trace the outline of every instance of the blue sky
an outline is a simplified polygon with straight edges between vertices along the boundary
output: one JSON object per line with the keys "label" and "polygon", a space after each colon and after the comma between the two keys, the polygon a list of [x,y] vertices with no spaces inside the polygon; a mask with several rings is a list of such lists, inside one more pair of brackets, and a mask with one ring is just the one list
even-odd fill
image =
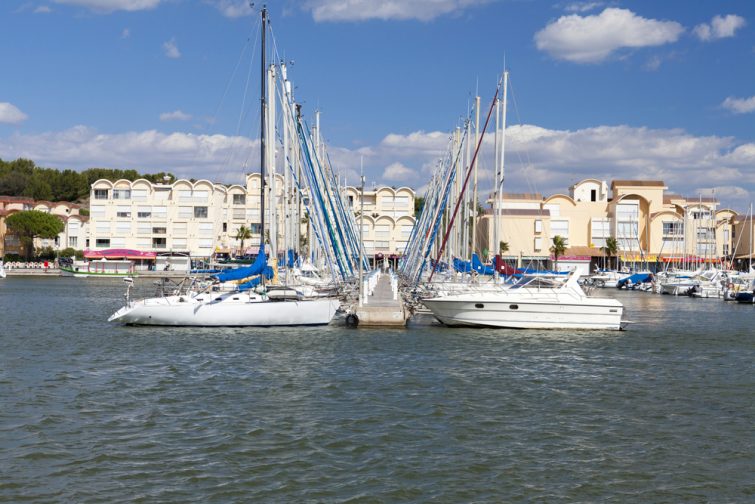
{"label": "blue sky", "polygon": [[[755,191],[755,1],[736,1],[342,0],[267,1],[268,5],[278,51],[293,63],[290,76],[308,119],[320,108],[323,134],[335,166],[355,183],[361,156],[370,182],[422,188],[446,147],[449,134],[460,122],[477,88],[486,110],[505,59],[512,85],[507,142],[507,191],[565,192],[570,184],[585,177],[664,179],[671,191],[692,197],[714,193],[726,205],[745,211]],[[223,181],[239,180],[243,171],[256,169],[255,142],[243,138],[258,136],[258,55],[251,56],[258,20],[245,0],[5,0],[0,3],[0,62],[0,158],[28,157],[45,166],[82,169],[94,166],[173,172],[184,176]],[[492,155],[482,157],[482,188],[490,187]],[[253,71],[250,91],[244,103],[244,88],[250,63]]]}

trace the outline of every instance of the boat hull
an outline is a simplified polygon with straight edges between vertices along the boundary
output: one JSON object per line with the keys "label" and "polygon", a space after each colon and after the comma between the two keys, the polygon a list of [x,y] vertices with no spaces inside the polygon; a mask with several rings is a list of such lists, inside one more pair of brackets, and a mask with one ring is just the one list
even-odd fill
{"label": "boat hull", "polygon": [[425,299],[424,304],[430,309],[438,320],[447,326],[464,326],[533,329],[565,329],[618,330],[622,329],[623,306],[619,303],[611,300],[595,300],[607,302],[583,304],[554,303],[545,301],[529,300],[508,300],[494,301],[482,299],[474,300],[454,300],[446,298]]}
{"label": "boat hull", "polygon": [[335,299],[268,301],[251,300],[243,295],[232,295],[219,301],[205,301],[199,302],[178,296],[173,296],[135,301],[117,311],[110,317],[109,321],[132,325],[177,326],[262,326],[328,325],[339,307],[339,301]]}

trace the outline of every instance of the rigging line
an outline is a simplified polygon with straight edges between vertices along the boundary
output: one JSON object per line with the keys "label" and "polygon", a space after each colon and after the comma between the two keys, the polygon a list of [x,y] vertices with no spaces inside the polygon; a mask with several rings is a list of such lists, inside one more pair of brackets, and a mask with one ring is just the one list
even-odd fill
{"label": "rigging line", "polygon": [[[537,193],[537,186],[528,174],[529,168],[533,166],[532,163],[529,149],[525,148],[524,151],[527,161],[526,168],[524,171],[528,187],[532,193]],[[514,108],[518,123],[521,127],[523,125],[519,111],[518,104],[511,77],[509,77],[509,86],[511,93]],[[521,162],[521,153],[517,150],[517,154]]]}
{"label": "rigging line", "polygon": [[[235,78],[237,72],[240,66],[249,45],[249,37],[247,41],[242,49],[235,67],[226,85],[226,87],[222,97],[216,108],[212,118],[213,124],[216,123],[218,113],[224,102],[230,89],[231,84]],[[223,164],[226,168],[222,174],[226,175],[230,172],[229,168],[232,160],[235,155],[234,150],[230,149]],[[252,57],[250,64],[250,68],[251,68],[256,50],[256,44],[259,32],[261,21],[258,21],[255,27],[250,32],[250,33],[256,28],[253,48],[251,53]],[[239,130],[239,126],[237,126],[236,136],[238,136]],[[243,105],[241,111],[243,112]]]}

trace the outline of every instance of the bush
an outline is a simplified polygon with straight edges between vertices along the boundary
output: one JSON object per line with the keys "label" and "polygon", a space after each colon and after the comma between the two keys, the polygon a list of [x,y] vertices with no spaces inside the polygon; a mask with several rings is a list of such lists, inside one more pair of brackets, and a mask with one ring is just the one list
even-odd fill
{"label": "bush", "polygon": [[36,258],[39,260],[53,260],[56,256],[55,250],[50,246],[42,247],[36,250]]}
{"label": "bush", "polygon": [[6,254],[4,258],[4,262],[8,263],[9,262],[18,262],[23,260],[22,256],[18,254],[12,253],[8,253],[10,254]]}
{"label": "bush", "polygon": [[76,250],[75,253],[75,259],[78,260],[84,260],[84,254],[83,250]]}
{"label": "bush", "polygon": [[60,257],[72,257],[75,255],[76,251],[73,247],[69,247],[64,249],[59,253]]}

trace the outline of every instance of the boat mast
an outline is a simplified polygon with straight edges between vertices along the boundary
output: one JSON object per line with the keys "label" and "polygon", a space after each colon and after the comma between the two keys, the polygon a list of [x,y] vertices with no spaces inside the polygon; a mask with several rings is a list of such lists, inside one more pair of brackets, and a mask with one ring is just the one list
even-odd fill
{"label": "boat mast", "polygon": [[266,37],[267,11],[264,5],[261,11],[261,82],[260,87],[261,101],[260,144],[260,244],[261,248],[264,252],[265,222],[265,199],[266,177],[266,93],[266,77],[267,73],[265,56],[266,54]]}

